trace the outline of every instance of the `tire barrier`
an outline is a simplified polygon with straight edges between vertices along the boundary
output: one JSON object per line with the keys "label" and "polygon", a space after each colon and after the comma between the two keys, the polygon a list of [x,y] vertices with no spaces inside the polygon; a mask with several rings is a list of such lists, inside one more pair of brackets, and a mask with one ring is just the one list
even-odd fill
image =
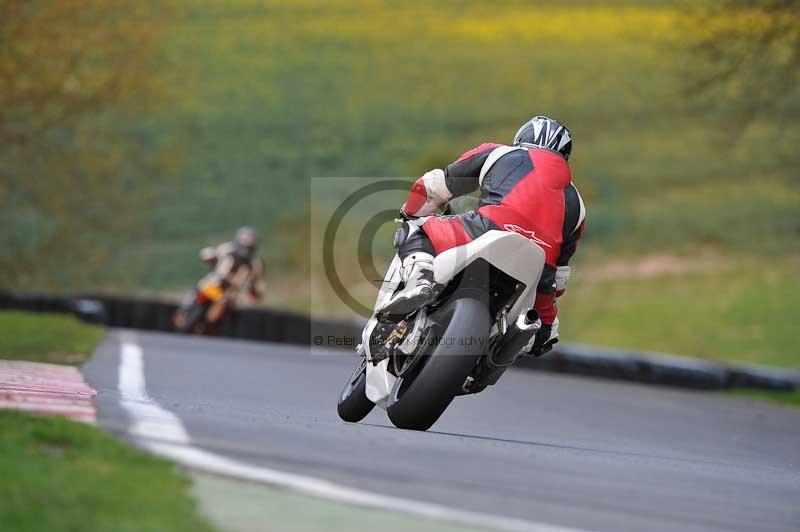
{"label": "tire barrier", "polygon": [[[695,389],[718,390],[737,388],[788,391],[800,389],[800,372],[753,365],[727,365],[688,357],[599,348],[575,344],[561,344],[542,358],[525,357],[517,360],[515,368],[591,376],[611,379]],[[72,313],[84,321],[109,326],[168,332],[173,332],[171,318],[178,306],[176,302],[153,299],[87,294],[71,296],[33,293],[0,293],[0,308],[34,312]],[[219,327],[219,336],[329,348],[352,349],[359,343],[362,324],[354,320],[334,320],[317,318],[289,312],[259,308],[238,310],[228,314]]]}
{"label": "tire barrier", "polygon": [[[110,296],[98,294],[58,295],[31,293],[0,293],[0,309],[53,313],[72,313],[84,321],[107,326],[167,332],[173,332],[172,317],[178,306],[176,302],[146,298]],[[323,345],[327,347],[354,347],[361,331],[361,325],[354,321],[311,318],[301,314],[268,309],[255,308],[238,310],[229,313],[218,326],[218,336],[253,340],[308,345]],[[321,335],[326,339],[323,344],[313,340]]]}
{"label": "tire barrier", "polygon": [[593,376],[612,379],[685,388],[712,390],[734,389],[757,389],[779,391],[791,391],[800,389],[800,372],[754,365],[728,365],[695,358],[655,353],[599,348],[576,344],[560,344],[552,352],[540,358],[526,357],[518,360],[514,366],[526,369]]}

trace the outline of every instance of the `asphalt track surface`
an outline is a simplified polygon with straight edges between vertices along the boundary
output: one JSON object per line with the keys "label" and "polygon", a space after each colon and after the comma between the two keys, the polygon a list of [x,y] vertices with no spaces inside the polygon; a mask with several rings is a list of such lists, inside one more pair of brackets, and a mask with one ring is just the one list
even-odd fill
{"label": "asphalt track surface", "polygon": [[[357,359],[346,352],[250,342],[135,332],[142,353],[148,395],[180,419],[196,447],[249,464],[320,478],[382,494],[537,522],[596,531],[681,530],[800,531],[800,411],[734,397],[523,371],[509,371],[496,386],[478,395],[458,398],[431,431],[425,433],[393,429],[382,410],[376,408],[360,425],[341,422],[336,413],[336,398]],[[130,420],[120,404],[118,377],[121,332],[112,330],[84,370],[89,383],[98,389],[99,422],[113,432],[124,434]]]}

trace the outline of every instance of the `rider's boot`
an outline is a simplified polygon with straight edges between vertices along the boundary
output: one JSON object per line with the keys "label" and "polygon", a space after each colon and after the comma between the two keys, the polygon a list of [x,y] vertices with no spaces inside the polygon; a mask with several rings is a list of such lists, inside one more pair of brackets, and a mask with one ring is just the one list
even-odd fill
{"label": "rider's boot", "polygon": [[434,282],[433,267],[433,257],[430,253],[414,252],[403,260],[400,276],[405,284],[404,288],[398,292],[382,307],[377,312],[382,313],[402,315],[408,314],[432,302],[434,298],[433,286]]}

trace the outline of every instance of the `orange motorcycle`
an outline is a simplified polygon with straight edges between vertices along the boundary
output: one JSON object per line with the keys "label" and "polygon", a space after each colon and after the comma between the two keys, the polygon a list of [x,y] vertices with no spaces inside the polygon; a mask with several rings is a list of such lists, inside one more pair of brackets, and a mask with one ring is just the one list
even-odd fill
{"label": "orange motorcycle", "polygon": [[173,323],[175,330],[182,333],[213,334],[217,325],[231,308],[236,295],[232,289],[224,290],[219,282],[208,281],[203,283],[195,290],[189,293],[173,316]]}
{"label": "orange motorcycle", "polygon": [[200,282],[197,288],[188,294],[173,316],[173,324],[176,331],[184,333],[207,334],[215,334],[217,326],[229,311],[233,309],[240,293],[249,281],[249,273],[247,269],[242,268],[223,286],[221,281],[212,277],[207,277]]}

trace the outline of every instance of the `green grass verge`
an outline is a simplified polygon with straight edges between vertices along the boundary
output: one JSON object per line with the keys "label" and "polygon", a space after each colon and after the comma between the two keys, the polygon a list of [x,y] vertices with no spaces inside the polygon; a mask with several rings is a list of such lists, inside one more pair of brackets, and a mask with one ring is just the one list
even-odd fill
{"label": "green grass verge", "polygon": [[732,393],[741,396],[761,400],[765,400],[778,403],[789,406],[800,408],[800,391],[787,392],[773,391],[747,390],[737,390]]}
{"label": "green grass verge", "polygon": [[212,529],[196,515],[194,501],[186,494],[190,483],[184,475],[176,473],[175,465],[126,446],[94,427],[62,419],[35,416],[13,412],[0,412],[0,470],[4,479],[0,484],[0,521],[4,530],[19,532],[101,531],[106,532],[148,531],[199,532]]}
{"label": "green grass verge", "polygon": [[[212,529],[197,514],[194,501],[188,494],[189,480],[177,472],[174,465],[127,446],[95,427],[66,419],[36,416],[10,411],[0,411],[0,529],[18,532],[46,531],[51,532],[205,531]],[[71,316],[0,311],[0,358],[8,359],[79,364],[86,360],[103,335],[102,328],[83,323]]]}
{"label": "green grass verge", "polygon": [[83,363],[103,336],[103,328],[83,323],[71,315],[39,314],[6,311],[0,314],[0,359],[25,360],[40,362],[79,364]]}
{"label": "green grass verge", "polygon": [[742,262],[723,264],[701,271],[646,278],[615,278],[607,280],[591,281],[577,268],[570,288],[560,302],[562,327],[561,336],[566,341],[667,352],[729,362],[746,362],[800,368],[800,351],[796,341],[797,319],[800,308],[800,270],[796,259],[778,259],[767,262]]}

